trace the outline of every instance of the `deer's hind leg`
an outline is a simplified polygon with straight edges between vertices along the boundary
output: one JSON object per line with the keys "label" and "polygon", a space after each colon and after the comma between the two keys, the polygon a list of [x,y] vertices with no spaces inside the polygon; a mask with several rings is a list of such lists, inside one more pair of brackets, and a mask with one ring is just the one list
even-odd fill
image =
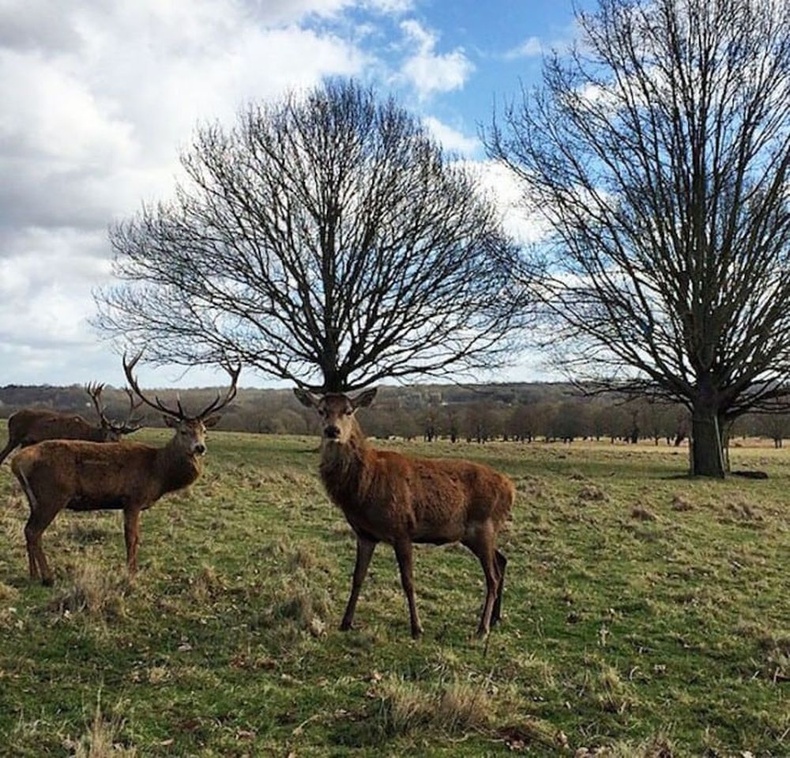
{"label": "deer's hind leg", "polygon": [[501,620],[501,610],[505,571],[507,564],[507,557],[498,550],[495,550],[495,558],[498,570],[498,587],[490,624],[494,625]]}
{"label": "deer's hind leg", "polygon": [[47,510],[41,511],[34,509],[31,503],[31,513],[24,530],[28,557],[30,578],[35,580],[40,578],[44,586],[52,586],[54,580],[42,547],[42,534],[52,521],[58,511],[51,511]]}
{"label": "deer's hind leg", "polygon": [[37,496],[24,470],[20,467],[15,466],[16,460],[12,464],[12,469],[23,489],[29,502],[30,514],[24,530],[25,535],[30,577],[35,580],[40,578],[44,586],[51,586],[53,582],[53,577],[48,565],[41,543],[42,534],[60,510],[62,506],[51,507]]}

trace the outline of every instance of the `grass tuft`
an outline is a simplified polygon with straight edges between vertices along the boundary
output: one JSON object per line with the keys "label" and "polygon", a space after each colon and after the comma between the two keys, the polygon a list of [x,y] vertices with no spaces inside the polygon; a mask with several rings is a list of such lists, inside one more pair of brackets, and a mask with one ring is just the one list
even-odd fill
{"label": "grass tuft", "polygon": [[657,515],[648,508],[641,506],[634,506],[631,511],[631,517],[637,520],[649,522],[656,521],[658,520]]}
{"label": "grass tuft", "polygon": [[87,733],[75,740],[68,738],[64,739],[64,747],[71,751],[74,758],[135,758],[138,754],[136,748],[123,746],[119,741],[119,737],[124,726],[124,721],[116,713],[108,718],[103,714],[100,702],[98,699],[91,722],[87,726]]}
{"label": "grass tuft", "polygon": [[123,617],[125,612],[125,599],[130,586],[128,577],[123,574],[110,574],[104,567],[92,561],[91,562],[78,564],[72,573],[72,584],[49,601],[47,608],[63,615],[69,615],[83,612],[93,617],[101,618],[107,621]]}
{"label": "grass tuft", "polygon": [[606,502],[608,498],[607,494],[598,486],[594,484],[586,484],[577,492],[577,501],[581,504],[593,502]]}
{"label": "grass tuft", "polygon": [[680,512],[691,511],[695,506],[685,497],[677,493],[673,495],[671,506],[672,510]]}
{"label": "grass tuft", "polygon": [[399,677],[391,676],[379,682],[377,695],[380,699],[379,722],[381,731],[389,737],[410,734],[422,730],[438,730],[450,736],[467,732],[487,729],[493,720],[490,697],[482,685],[457,681],[437,687]]}
{"label": "grass tuft", "polygon": [[678,754],[672,742],[662,735],[637,743],[629,741],[619,741],[612,745],[593,748],[580,748],[575,751],[574,758],[676,758]]}

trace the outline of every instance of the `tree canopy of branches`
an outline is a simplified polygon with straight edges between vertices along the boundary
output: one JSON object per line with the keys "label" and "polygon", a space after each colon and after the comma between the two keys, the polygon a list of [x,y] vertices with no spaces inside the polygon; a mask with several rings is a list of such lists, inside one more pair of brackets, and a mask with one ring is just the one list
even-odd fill
{"label": "tree canopy of branches", "polygon": [[187,179],[177,186],[174,199],[149,206],[110,229],[117,283],[96,292],[98,330],[133,347],[147,345],[147,357],[156,362],[192,365],[224,362],[231,355],[269,375],[322,391],[354,390],[388,377],[438,376],[504,365],[513,354],[512,320],[518,313],[516,299],[506,295],[517,251],[502,229],[496,205],[482,193],[472,174],[443,153],[417,120],[391,99],[379,103],[374,92],[347,80],[329,80],[302,97],[292,93],[278,103],[248,106],[231,131],[214,124],[197,128],[193,146],[180,157]]}
{"label": "tree canopy of branches", "polygon": [[649,393],[685,404],[691,410],[693,435],[692,474],[724,476],[722,438],[729,423],[744,413],[772,407],[790,391],[790,218],[788,172],[790,165],[790,4],[781,0],[600,0],[595,12],[577,14],[582,43],[567,55],[556,52],[545,58],[543,85],[506,108],[485,137],[490,155],[506,164],[521,181],[526,200],[544,217],[550,232],[539,252],[547,274],[541,298],[553,323],[552,340],[565,349],[564,361],[574,375],[605,388],[634,393]]}

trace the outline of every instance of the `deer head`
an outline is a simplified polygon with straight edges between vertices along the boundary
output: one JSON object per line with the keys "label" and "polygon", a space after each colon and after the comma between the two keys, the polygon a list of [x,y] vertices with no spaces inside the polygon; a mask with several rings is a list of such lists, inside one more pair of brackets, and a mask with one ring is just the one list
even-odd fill
{"label": "deer head", "polygon": [[358,408],[370,406],[378,390],[374,388],[366,390],[354,397],[341,393],[329,393],[322,396],[318,396],[302,388],[295,388],[294,393],[298,400],[304,405],[315,409],[323,421],[322,437],[325,443],[347,444],[353,432],[354,414]]}
{"label": "deer head", "polygon": [[189,456],[201,456],[206,452],[205,437],[206,429],[214,426],[220,419],[218,413],[233,400],[237,391],[237,383],[241,369],[240,364],[236,369],[224,366],[231,378],[231,385],[223,397],[218,393],[216,398],[199,413],[192,415],[187,414],[181,404],[180,399],[176,400],[176,408],[167,407],[156,395],[153,401],[146,397],[140,389],[136,378],[133,373],[135,367],[142,356],[142,351],[128,363],[125,354],[123,358],[124,371],[132,392],[145,404],[161,413],[166,425],[175,430],[173,443]]}

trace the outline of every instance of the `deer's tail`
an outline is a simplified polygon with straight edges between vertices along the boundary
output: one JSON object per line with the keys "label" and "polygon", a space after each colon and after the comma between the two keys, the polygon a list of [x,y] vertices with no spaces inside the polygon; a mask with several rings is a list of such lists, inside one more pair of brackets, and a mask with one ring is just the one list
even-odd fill
{"label": "deer's tail", "polygon": [[33,490],[22,466],[18,464],[18,458],[15,457],[12,461],[11,464],[12,471],[20,483],[28,499],[32,511],[33,510],[37,510],[38,502]]}

